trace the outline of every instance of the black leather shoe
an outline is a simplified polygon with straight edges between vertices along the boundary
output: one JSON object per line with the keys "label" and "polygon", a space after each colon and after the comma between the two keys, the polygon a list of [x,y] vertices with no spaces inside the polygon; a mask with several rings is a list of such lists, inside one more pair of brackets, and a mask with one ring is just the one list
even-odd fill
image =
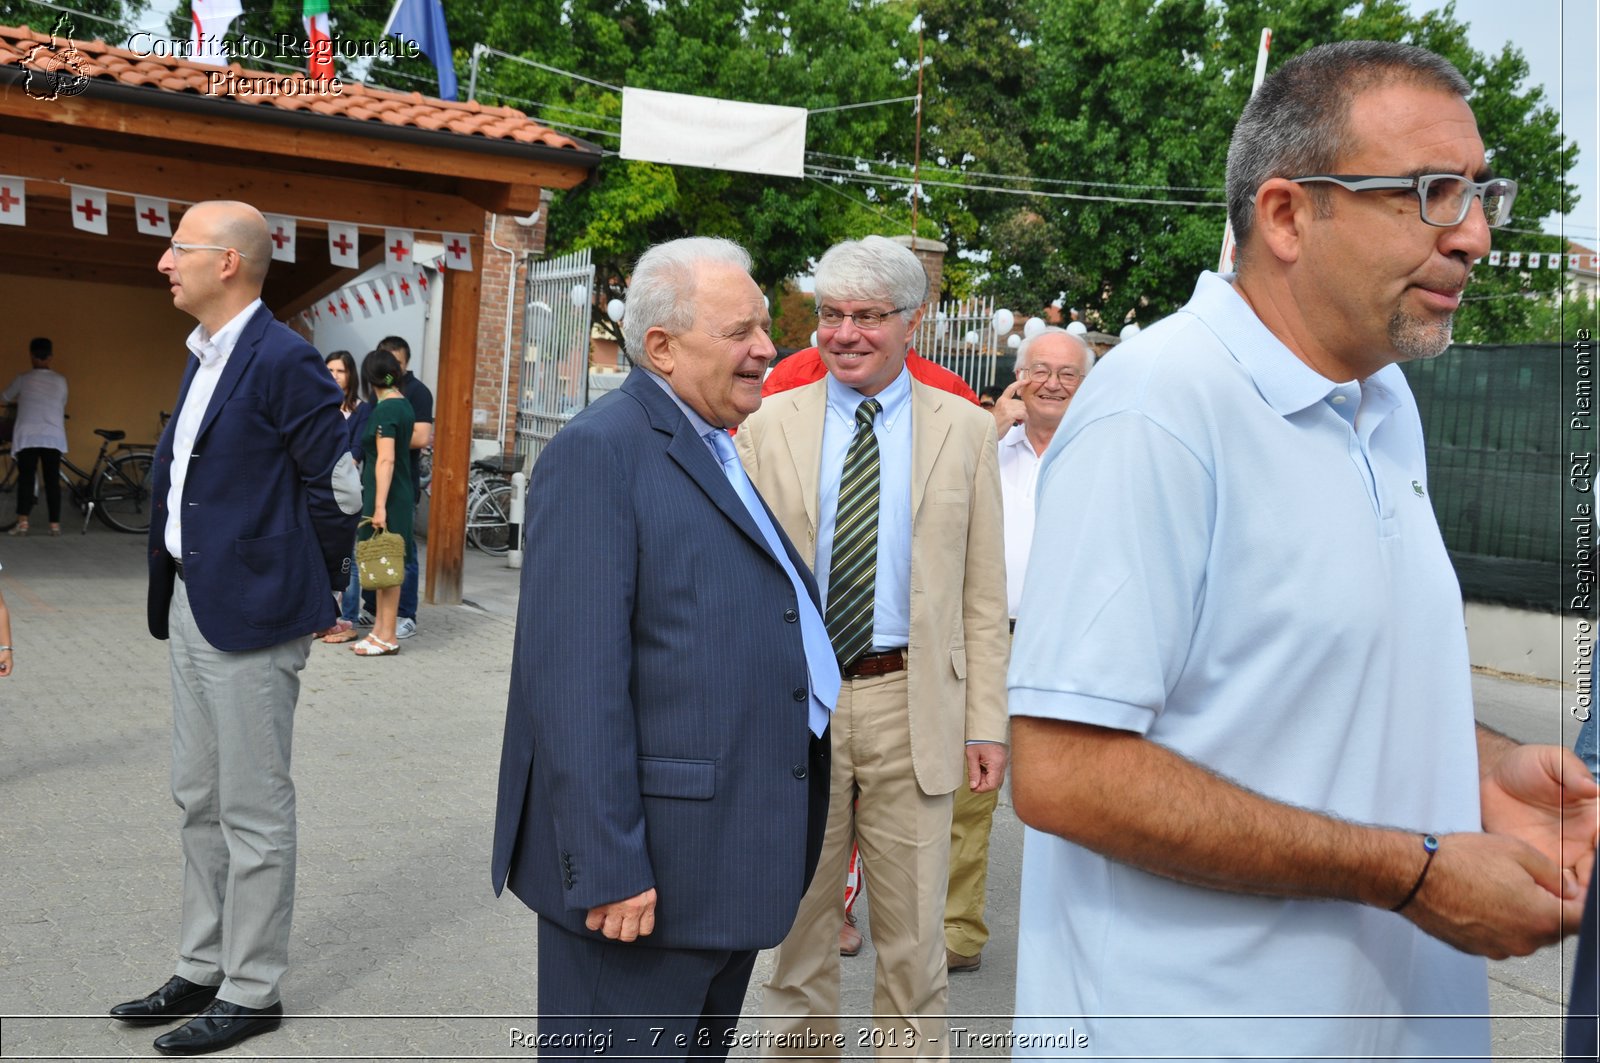
{"label": "black leather shoe", "polygon": [[156,1025],[175,1021],[195,1015],[209,1005],[215,997],[219,987],[197,984],[175,974],[166,984],[146,997],[116,1005],[109,1012],[110,1017],[132,1025]]}
{"label": "black leather shoe", "polygon": [[216,999],[211,1006],[184,1025],[155,1039],[153,1045],[158,1052],[174,1055],[200,1055],[228,1048],[252,1037],[278,1029],[284,1012],[280,1002],[261,1009],[254,1009]]}

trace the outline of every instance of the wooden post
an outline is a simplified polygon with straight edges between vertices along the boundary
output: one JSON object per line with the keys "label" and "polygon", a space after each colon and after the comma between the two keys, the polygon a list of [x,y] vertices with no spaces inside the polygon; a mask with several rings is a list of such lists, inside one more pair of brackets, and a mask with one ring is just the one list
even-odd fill
{"label": "wooden post", "polygon": [[473,387],[476,373],[478,323],[484,243],[480,236],[473,236],[472,271],[445,269],[439,274],[444,287],[438,371],[426,575],[426,603],[458,606],[462,600],[462,577],[465,540],[467,482],[469,471]]}

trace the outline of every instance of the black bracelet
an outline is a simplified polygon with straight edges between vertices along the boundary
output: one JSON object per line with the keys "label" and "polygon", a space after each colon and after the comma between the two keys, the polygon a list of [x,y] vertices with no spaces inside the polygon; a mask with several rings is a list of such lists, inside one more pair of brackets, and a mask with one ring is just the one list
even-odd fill
{"label": "black bracelet", "polygon": [[1401,902],[1393,907],[1390,911],[1398,913],[1409,905],[1421,889],[1440,846],[1440,840],[1432,834],[1424,834],[1422,838],[1422,844],[1427,854],[1424,866],[1410,891]]}

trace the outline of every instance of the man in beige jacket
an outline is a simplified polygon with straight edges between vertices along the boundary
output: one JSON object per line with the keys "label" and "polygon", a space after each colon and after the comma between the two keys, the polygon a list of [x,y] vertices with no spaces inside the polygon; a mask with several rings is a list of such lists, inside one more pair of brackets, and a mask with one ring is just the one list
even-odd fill
{"label": "man in beige jacket", "polygon": [[945,1056],[947,978],[943,923],[953,794],[965,779],[977,793],[999,788],[1007,762],[1004,674],[1008,657],[1001,497],[994,421],[976,405],[913,381],[904,366],[909,340],[923,312],[928,280],[914,254],[890,240],[872,236],[830,248],[817,267],[818,345],[829,374],[822,381],[771,398],[745,424],[736,441],[747,470],[800,553],[812,562],[845,683],[833,719],[831,815],[817,873],[781,948],[766,993],[767,1048],[776,1054],[837,1055],[839,992],[838,928],[843,914],[842,884],[851,845],[859,842],[870,883],[876,952],[874,1044],[881,1054]]}

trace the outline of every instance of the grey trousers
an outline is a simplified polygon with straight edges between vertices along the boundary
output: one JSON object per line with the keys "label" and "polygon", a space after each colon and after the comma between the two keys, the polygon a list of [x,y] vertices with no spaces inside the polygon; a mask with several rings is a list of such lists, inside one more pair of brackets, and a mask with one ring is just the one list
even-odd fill
{"label": "grey trousers", "polygon": [[171,792],[180,809],[183,874],[182,923],[177,974],[196,983],[221,986],[219,999],[257,1009],[280,1001],[279,982],[286,969],[294,891],[296,844],[295,793],[290,774],[291,743],[300,672],[308,659],[310,636],[260,650],[224,653],[207,643],[195,623],[184,582],[178,581],[169,611],[174,720]]}

